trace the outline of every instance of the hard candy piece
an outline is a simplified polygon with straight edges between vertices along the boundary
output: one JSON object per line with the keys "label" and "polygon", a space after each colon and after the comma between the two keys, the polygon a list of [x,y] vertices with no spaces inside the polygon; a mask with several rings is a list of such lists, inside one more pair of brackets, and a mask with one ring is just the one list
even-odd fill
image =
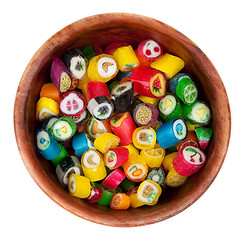
{"label": "hard candy piece", "polygon": [[83,49],[82,48],[82,52],[87,59],[88,61],[95,56],[103,53],[102,48],[101,50],[100,46],[96,45],[90,45],[88,46]]}
{"label": "hard candy piece", "polygon": [[92,81],[94,82],[88,82],[85,87],[86,87],[87,95],[88,98],[87,99],[88,102],[92,99],[96,97],[105,96],[109,98],[110,98],[110,93],[108,88],[106,84],[107,83],[96,81]]}
{"label": "hard candy piece", "polygon": [[103,180],[102,185],[106,187],[111,189],[115,189],[124,179],[126,176],[124,172],[118,168],[114,170]]}
{"label": "hard candy piece", "polygon": [[155,182],[163,189],[165,189],[165,180],[166,176],[164,171],[163,169],[159,167],[154,167],[156,168],[152,168],[149,172],[147,178],[147,180],[151,180]]}
{"label": "hard candy piece", "polygon": [[97,187],[92,187],[91,192],[88,198],[87,199],[89,202],[94,203],[95,203],[101,200],[103,192],[103,190],[101,188]]}
{"label": "hard candy piece", "polygon": [[104,154],[111,148],[113,148],[118,147],[118,146],[120,142],[120,138],[117,136],[111,133],[103,133],[95,139],[94,143],[94,147],[99,151]]}
{"label": "hard candy piece", "polygon": [[125,210],[129,208],[130,206],[130,200],[129,196],[128,196],[124,193],[116,193],[112,198],[110,202],[110,208],[115,209]]}
{"label": "hard candy piece", "polygon": [[56,87],[53,83],[45,83],[42,87],[40,91],[40,98],[45,97],[53,99],[55,102],[59,103],[60,99],[60,94]]}
{"label": "hard candy piece", "polygon": [[105,187],[101,185],[101,190],[102,188],[103,193],[101,198],[97,203],[101,205],[106,206],[110,205],[110,202],[115,193],[116,193],[115,190],[110,189]]}
{"label": "hard candy piece", "polygon": [[133,208],[137,208],[141,206],[145,205],[145,203],[139,199],[138,198],[137,196],[138,186],[135,187],[128,192],[127,193],[128,197],[129,195],[130,201],[130,206]]}
{"label": "hard candy piece", "polygon": [[195,127],[195,132],[201,149],[204,150],[206,149],[208,145],[212,135],[213,131],[213,129],[211,128],[197,127],[196,129]]}
{"label": "hard candy piece", "polygon": [[51,160],[52,163],[56,168],[57,166],[61,161],[63,159],[66,157],[70,156],[69,152],[67,151],[66,147],[65,147],[60,143],[59,142],[60,149],[61,147],[61,151],[60,153],[56,158]]}
{"label": "hard candy piece", "polygon": [[178,151],[183,147],[187,145],[196,146],[194,147],[199,147],[198,142],[198,140],[195,132],[193,131],[189,131],[188,129],[187,137],[182,141],[176,144],[177,151]]}

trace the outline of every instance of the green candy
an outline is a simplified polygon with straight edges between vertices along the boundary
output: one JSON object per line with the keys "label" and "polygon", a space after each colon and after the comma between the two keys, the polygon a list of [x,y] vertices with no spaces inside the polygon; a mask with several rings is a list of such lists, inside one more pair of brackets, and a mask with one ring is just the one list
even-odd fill
{"label": "green candy", "polygon": [[97,202],[98,204],[103,205],[105,206],[110,204],[110,202],[114,194],[116,193],[115,190],[110,189],[105,187],[101,185],[102,186],[100,186],[103,192],[101,199]]}
{"label": "green candy", "polygon": [[199,144],[202,150],[205,150],[208,145],[209,142],[211,138],[213,131],[213,129],[211,128],[207,128],[199,127],[195,129],[196,134],[199,142]]}
{"label": "green candy", "polygon": [[125,192],[129,192],[131,189],[135,187],[135,182],[132,181],[127,178],[126,178],[120,183],[120,186]]}
{"label": "green candy", "polygon": [[59,156],[52,160],[51,161],[56,168],[57,166],[61,161],[62,159],[68,156],[70,156],[68,152],[65,147],[61,144],[59,143],[61,150],[61,151],[59,155]]}
{"label": "green candy", "polygon": [[97,53],[93,46],[91,45],[88,46],[81,51],[87,59],[88,61],[93,57],[97,55]]}
{"label": "green candy", "polygon": [[110,83],[109,83],[108,87],[110,94],[111,92],[115,85],[116,87],[117,83],[118,85],[120,81],[119,80],[115,80],[113,81]]}

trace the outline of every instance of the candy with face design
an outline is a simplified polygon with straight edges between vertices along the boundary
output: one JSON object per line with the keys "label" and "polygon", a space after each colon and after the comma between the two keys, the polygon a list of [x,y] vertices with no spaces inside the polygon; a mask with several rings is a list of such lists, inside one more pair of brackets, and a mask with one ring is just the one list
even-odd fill
{"label": "candy with face design", "polygon": [[149,40],[142,41],[138,46],[138,52],[142,58],[144,58],[150,60],[155,60],[160,56],[163,54],[162,47],[155,41],[151,39],[147,39]]}

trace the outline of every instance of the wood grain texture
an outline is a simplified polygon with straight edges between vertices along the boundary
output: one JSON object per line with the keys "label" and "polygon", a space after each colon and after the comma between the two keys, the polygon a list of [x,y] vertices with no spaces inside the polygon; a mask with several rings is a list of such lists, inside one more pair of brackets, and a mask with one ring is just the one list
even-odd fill
{"label": "wood grain texture", "polygon": [[[201,50],[188,38],[173,28],[161,22],[144,16],[124,13],[112,13],[92,16],[78,21],[66,27],[51,37],[48,41],[43,44],[30,61],[21,79],[16,96],[14,112],[14,123],[16,139],[21,156],[28,171],[39,187],[55,202],[73,214],[93,222],[110,226],[129,227],[144,225],[162,221],[179,213],[191,205],[206,191],[217,175],[223,163],[228,147],[230,135],[231,117],[228,99],[223,83],[214,66]],[[184,71],[190,73],[201,91],[199,96],[210,104],[213,114],[212,126],[214,130],[213,136],[207,153],[208,157],[206,165],[196,174],[190,177],[185,185],[177,189],[168,189],[161,198],[158,204],[152,207],[146,206],[136,209],[131,209],[124,211],[118,211],[96,204],[92,204],[69,195],[66,189],[61,186],[57,180],[53,166],[39,155],[35,148],[34,135],[38,127],[35,117],[35,105],[38,99],[41,87],[46,81],[50,81],[49,77],[50,65],[53,58],[61,56],[68,49],[74,47],[81,49],[91,44],[97,44],[103,48],[112,41],[120,40],[128,42],[136,47],[139,42],[152,37],[163,46],[164,51],[181,57],[186,63]]]}

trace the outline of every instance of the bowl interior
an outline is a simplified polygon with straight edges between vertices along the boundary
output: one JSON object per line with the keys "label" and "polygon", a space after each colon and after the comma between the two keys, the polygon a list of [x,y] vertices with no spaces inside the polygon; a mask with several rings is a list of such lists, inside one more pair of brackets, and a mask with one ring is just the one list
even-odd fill
{"label": "bowl interior", "polygon": [[[211,63],[201,50],[189,39],[174,29],[165,24],[153,19],[138,15],[119,13],[117,14],[102,14],[80,20],[64,28],[49,39],[36,53],[27,67],[22,77],[16,97],[15,108],[15,132],[19,150],[26,167],[33,178],[42,190],[56,202],[67,210],[85,219],[102,224],[116,226],[135,226],[153,223],[166,219],[180,212],[197,200],[207,189],[216,176],[223,162],[227,150],[230,133],[230,114],[228,100],[223,84],[217,72]],[[200,91],[199,99],[205,100],[210,104],[213,115],[212,126],[214,130],[211,142],[207,152],[208,159],[206,165],[196,174],[190,177],[182,187],[173,189],[168,188],[160,199],[158,204],[152,207],[146,206],[135,209],[131,208],[125,211],[118,211],[96,204],[90,204],[86,201],[70,196],[67,190],[60,185],[56,177],[54,168],[50,162],[42,158],[40,154],[36,151],[34,135],[39,126],[35,118],[35,105],[38,99],[41,87],[46,81],[50,81],[49,73],[52,59],[61,56],[68,48],[75,47],[81,49],[91,44],[97,44],[103,49],[112,41],[126,41],[136,48],[139,42],[151,37],[162,45],[164,51],[181,57],[185,62],[185,67],[182,72],[187,72],[192,76]]]}

